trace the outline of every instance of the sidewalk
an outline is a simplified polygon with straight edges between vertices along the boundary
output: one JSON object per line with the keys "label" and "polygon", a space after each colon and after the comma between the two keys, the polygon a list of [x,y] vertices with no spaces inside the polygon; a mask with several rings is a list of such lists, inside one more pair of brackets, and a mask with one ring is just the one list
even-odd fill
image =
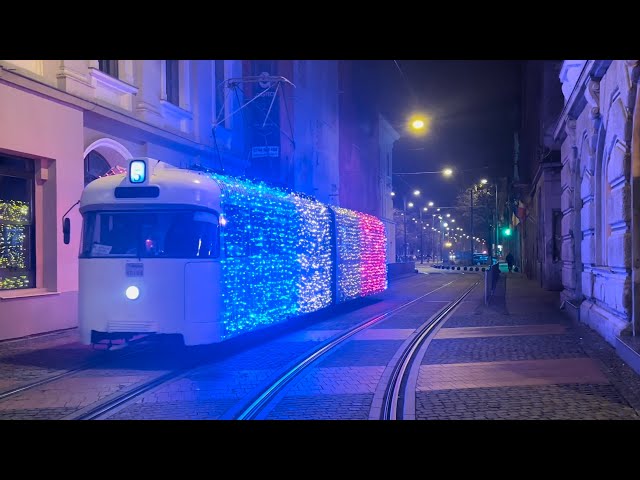
{"label": "sidewalk", "polygon": [[460,306],[438,332],[428,347],[421,366],[416,394],[416,419],[640,419],[640,378],[598,334],[581,324],[575,325],[559,309],[559,293],[545,291],[519,273],[506,273],[501,276],[494,299],[486,307],[482,297],[484,288],[477,288]]}

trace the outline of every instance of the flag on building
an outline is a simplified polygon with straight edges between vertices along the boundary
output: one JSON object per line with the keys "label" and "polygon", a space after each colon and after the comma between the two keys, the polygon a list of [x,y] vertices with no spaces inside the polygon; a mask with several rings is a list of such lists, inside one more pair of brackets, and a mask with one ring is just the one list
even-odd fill
{"label": "flag on building", "polygon": [[514,227],[520,224],[525,222],[527,211],[525,204],[520,200],[516,200],[514,199],[511,205],[511,223]]}
{"label": "flag on building", "polygon": [[527,212],[526,207],[522,201],[519,201],[518,203],[517,216],[521,222],[525,222]]}
{"label": "flag on building", "polygon": [[518,216],[518,201],[514,199],[511,203],[511,218],[510,216],[511,224],[514,228],[515,227],[520,223],[520,220]]}

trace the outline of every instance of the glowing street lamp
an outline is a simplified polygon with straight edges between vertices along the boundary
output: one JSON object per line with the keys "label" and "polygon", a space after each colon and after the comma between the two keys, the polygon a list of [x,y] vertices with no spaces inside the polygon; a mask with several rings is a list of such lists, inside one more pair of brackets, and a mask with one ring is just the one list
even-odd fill
{"label": "glowing street lamp", "polygon": [[428,207],[432,207],[434,206],[434,202],[433,201],[429,201],[428,203]]}
{"label": "glowing street lamp", "polygon": [[448,177],[452,175],[453,174],[453,170],[450,168],[446,168],[442,170],[442,174],[446,177]]}
{"label": "glowing street lamp", "polygon": [[431,119],[425,115],[421,114],[413,114],[409,119],[408,124],[409,130],[413,132],[414,134],[423,135],[427,133],[430,127],[431,123]]}

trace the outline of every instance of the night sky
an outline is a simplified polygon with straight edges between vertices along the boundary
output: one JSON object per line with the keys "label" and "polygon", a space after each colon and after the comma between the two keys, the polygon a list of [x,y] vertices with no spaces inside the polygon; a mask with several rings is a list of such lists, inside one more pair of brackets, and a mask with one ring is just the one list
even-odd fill
{"label": "night sky", "polygon": [[[424,201],[432,200],[441,205],[453,205],[458,191],[485,176],[508,175],[512,171],[514,132],[519,121],[518,100],[520,89],[520,61],[470,60],[398,60],[399,69],[394,60],[357,61],[357,70],[363,81],[363,95],[371,100],[403,137],[396,144],[394,152],[394,172],[430,171],[450,167],[457,173],[450,180],[437,175],[394,176],[394,190],[419,188],[424,194]],[[423,138],[415,138],[406,131],[407,118],[415,111],[425,112],[432,117],[431,131]],[[490,168],[471,171],[461,175],[460,169],[472,169],[485,166]]]}

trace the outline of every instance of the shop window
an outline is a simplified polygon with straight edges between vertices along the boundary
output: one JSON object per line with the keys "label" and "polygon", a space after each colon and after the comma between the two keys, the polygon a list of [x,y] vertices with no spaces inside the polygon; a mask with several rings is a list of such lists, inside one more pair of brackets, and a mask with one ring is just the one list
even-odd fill
{"label": "shop window", "polygon": [[34,161],[24,159],[0,155],[0,290],[7,290],[29,288],[35,288],[35,224],[33,195],[34,187]]}

